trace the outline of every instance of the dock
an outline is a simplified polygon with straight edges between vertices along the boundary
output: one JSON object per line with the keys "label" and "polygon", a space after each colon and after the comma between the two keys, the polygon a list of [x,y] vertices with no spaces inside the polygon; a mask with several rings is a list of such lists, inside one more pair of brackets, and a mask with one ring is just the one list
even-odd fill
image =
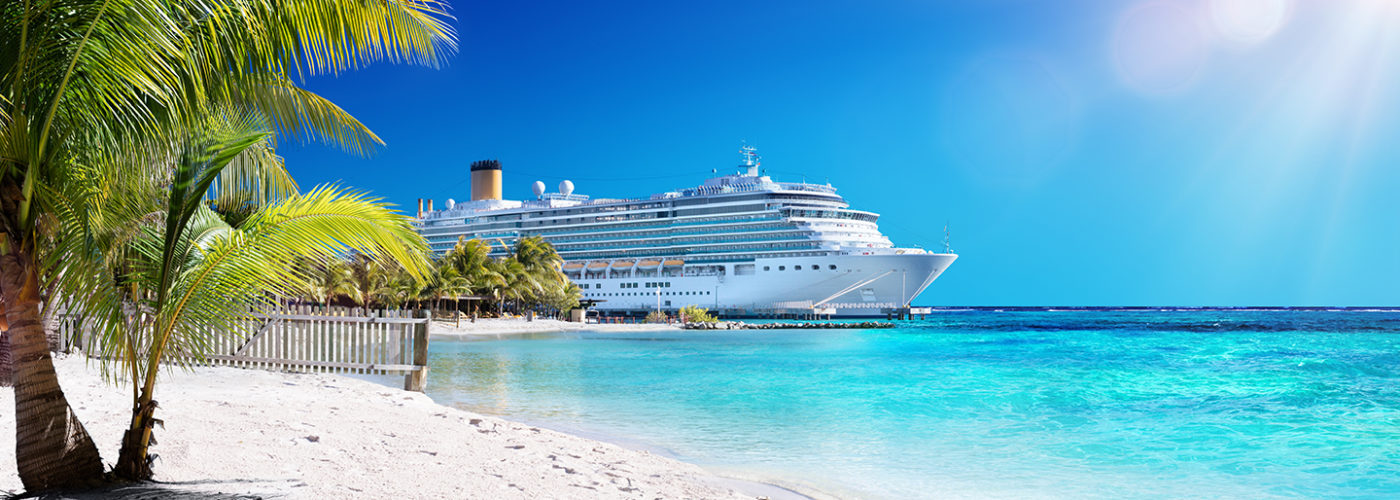
{"label": "dock", "polygon": [[862,322],[785,322],[763,323],[751,323],[724,321],[710,323],[706,322],[692,322],[683,324],[681,328],[695,330],[767,330],[790,329],[883,329],[895,327],[895,323],[866,321]]}

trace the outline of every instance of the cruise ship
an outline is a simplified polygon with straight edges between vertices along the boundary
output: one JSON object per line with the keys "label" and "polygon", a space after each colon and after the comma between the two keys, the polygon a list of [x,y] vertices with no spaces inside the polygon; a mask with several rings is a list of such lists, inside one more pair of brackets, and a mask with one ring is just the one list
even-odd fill
{"label": "cruise ship", "polygon": [[602,313],[642,313],[653,310],[673,311],[690,304],[708,308],[729,317],[808,313],[841,317],[885,316],[907,307],[958,258],[949,248],[940,254],[917,248],[897,248],[878,230],[876,213],[852,209],[830,184],[779,182],[761,173],[757,151],[745,146],[736,172],[711,178],[698,186],[638,198],[593,198],[575,193],[572,181],[561,181],[556,192],[547,192],[543,181],[533,183],[534,200],[516,201],[502,199],[502,165],[492,159],[471,164],[471,200],[459,203],[449,198],[440,210],[434,210],[432,200],[419,200],[416,227],[435,253],[447,253],[461,238],[491,241],[494,255],[504,255],[517,238],[537,235],[552,244],[564,261],[563,272],[582,289],[583,300]]}

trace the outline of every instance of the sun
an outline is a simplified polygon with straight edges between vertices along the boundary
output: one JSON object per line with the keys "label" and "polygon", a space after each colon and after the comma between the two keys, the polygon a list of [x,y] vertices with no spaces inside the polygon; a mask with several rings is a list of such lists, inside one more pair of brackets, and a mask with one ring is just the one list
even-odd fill
{"label": "sun", "polygon": [[1269,39],[1285,25],[1292,10],[1292,0],[1211,0],[1209,5],[1211,22],[1217,34],[1224,40],[1243,45],[1253,45]]}

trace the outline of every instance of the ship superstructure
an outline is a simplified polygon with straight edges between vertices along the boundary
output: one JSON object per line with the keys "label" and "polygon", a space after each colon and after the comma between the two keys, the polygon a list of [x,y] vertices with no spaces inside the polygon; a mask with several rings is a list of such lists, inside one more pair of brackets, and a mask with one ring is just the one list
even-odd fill
{"label": "ship superstructure", "polygon": [[574,193],[572,181],[562,181],[557,192],[547,193],[543,182],[534,182],[535,200],[515,201],[501,199],[501,165],[491,160],[472,164],[472,201],[457,203],[449,199],[441,211],[420,205],[417,226],[435,253],[447,253],[460,238],[490,240],[495,255],[503,255],[518,237],[539,236],[553,245],[565,262],[562,271],[582,289],[583,297],[603,311],[675,310],[687,305],[707,307],[732,316],[811,311],[839,316],[878,316],[907,306],[958,257],[951,253],[933,253],[917,248],[897,248],[877,229],[878,214],[852,209],[830,184],[778,182],[760,173],[759,157],[752,147],[744,147],[738,172],[709,179],[699,186],[630,199],[593,198]]}

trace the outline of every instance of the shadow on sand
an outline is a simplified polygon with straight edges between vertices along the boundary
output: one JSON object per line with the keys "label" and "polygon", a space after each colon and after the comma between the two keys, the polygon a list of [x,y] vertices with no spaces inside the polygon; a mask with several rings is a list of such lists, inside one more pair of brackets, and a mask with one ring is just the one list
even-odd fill
{"label": "shadow on sand", "polygon": [[[129,484],[120,484],[80,490],[66,490],[0,495],[2,499],[71,500],[264,500],[286,498],[289,488],[304,484],[294,480],[233,480],[223,481],[149,482]],[[226,491],[238,491],[241,493],[230,493]]]}

